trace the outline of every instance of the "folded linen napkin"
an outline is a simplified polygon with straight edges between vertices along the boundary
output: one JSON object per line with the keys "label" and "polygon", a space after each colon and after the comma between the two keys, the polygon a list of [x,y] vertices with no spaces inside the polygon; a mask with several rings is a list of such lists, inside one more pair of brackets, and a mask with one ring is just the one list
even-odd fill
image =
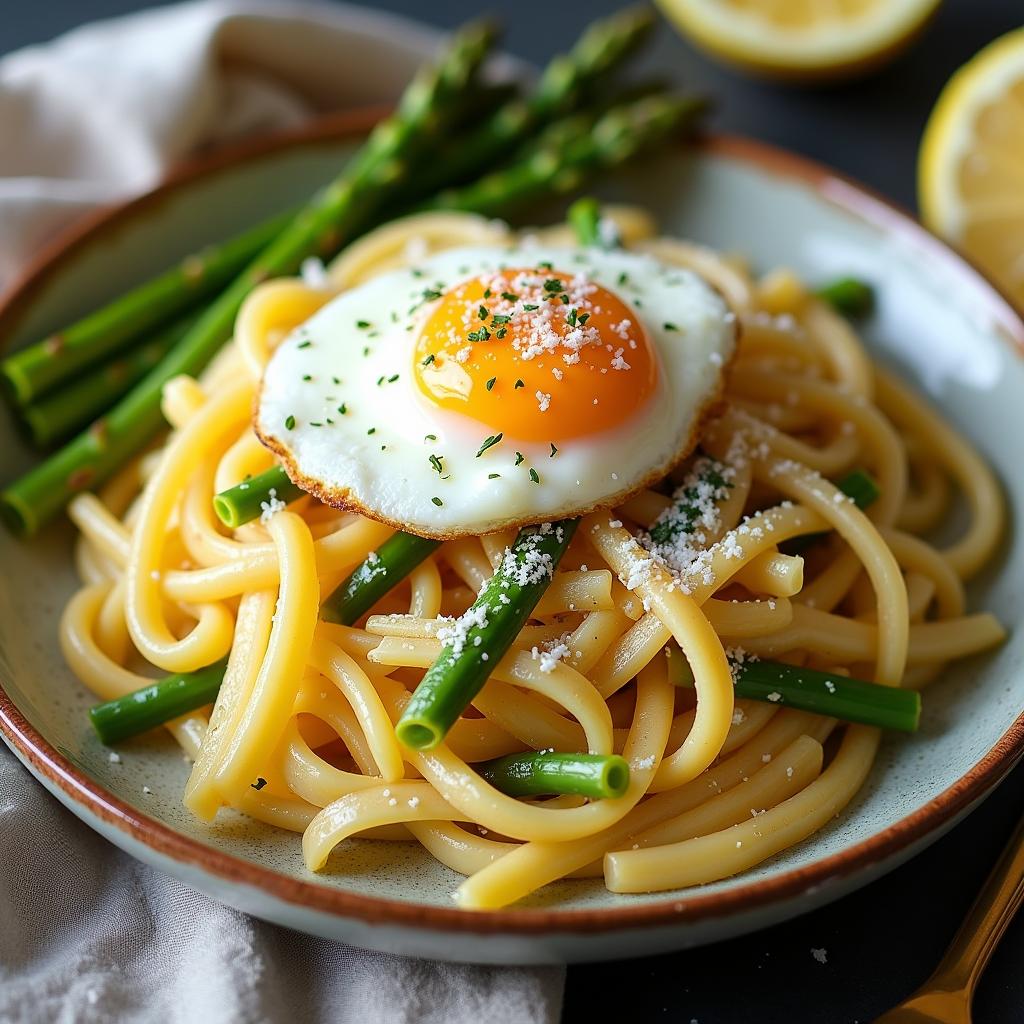
{"label": "folded linen napkin", "polygon": [[10,277],[45,239],[84,211],[151,188],[180,159],[241,137],[295,125],[314,112],[393,100],[424,56],[434,49],[438,34],[398,18],[343,5],[267,0],[204,0],[150,11],[77,29],[47,45],[28,48],[0,59],[0,281]]}
{"label": "folded linen napkin", "polygon": [[[364,1024],[558,1021],[565,973],[559,968],[523,969],[450,965],[367,952],[269,925],[228,909],[115,849],[62,808],[0,745],[0,1020],[17,1024],[62,1022],[224,1024],[326,1020]],[[238,137],[294,125],[315,111],[393,99],[436,39],[432,32],[390,17],[339,5],[203,0],[85,27],[47,44],[0,59],[0,283],[13,277],[40,244],[75,217],[94,207],[150,188],[179,159]]]}

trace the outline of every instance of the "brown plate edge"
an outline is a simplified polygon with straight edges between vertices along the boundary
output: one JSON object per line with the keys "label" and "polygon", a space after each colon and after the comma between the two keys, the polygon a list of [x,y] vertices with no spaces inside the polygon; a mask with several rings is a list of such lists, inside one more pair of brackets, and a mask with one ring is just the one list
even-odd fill
{"label": "brown plate edge", "polygon": [[[937,829],[989,793],[1024,756],[1024,712],[970,771],[918,810],[878,834],[811,865],[726,891],[701,895],[684,892],[653,905],[574,910],[532,908],[474,912],[356,894],[287,876],[209,847],[170,828],[109,792],[52,746],[16,707],[0,682],[0,732],[31,766],[89,813],[164,856],[230,882],[247,884],[286,902],[360,921],[465,933],[492,934],[587,933],[684,924],[737,913],[797,896],[882,861]],[[154,190],[124,204],[90,214],[46,247],[0,301],[0,337],[7,336],[36,291],[98,233],[112,228],[202,176],[295,146],[338,140],[366,132],[383,112],[379,108],[334,115],[287,134],[248,143],[185,165]],[[771,175],[801,182],[860,219],[923,246],[960,274],[980,280],[988,311],[1005,336],[1024,353],[1024,322],[1014,308],[971,262],[918,224],[910,214],[872,191],[811,160],[750,139],[715,134],[698,142],[704,152],[755,165]]]}

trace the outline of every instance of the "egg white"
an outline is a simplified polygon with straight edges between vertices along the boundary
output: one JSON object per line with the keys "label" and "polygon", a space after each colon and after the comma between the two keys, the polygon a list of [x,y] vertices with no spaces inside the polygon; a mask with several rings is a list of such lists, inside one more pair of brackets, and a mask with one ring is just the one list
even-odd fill
{"label": "egg white", "polygon": [[[280,456],[293,480],[328,503],[351,508],[410,532],[433,537],[480,535],[514,525],[543,522],[613,506],[670,469],[693,449],[701,417],[715,403],[736,344],[736,320],[722,297],[696,274],[631,251],[520,246],[511,248],[473,247],[447,250],[425,259],[415,268],[385,273],[335,298],[290,335],[273,354],[265,371],[256,416],[256,432]],[[509,435],[477,458],[482,441],[492,432],[471,417],[434,406],[415,385],[413,358],[419,328],[432,307],[423,300],[424,289],[447,290],[466,279],[507,267],[529,267],[546,261],[561,271],[579,272],[624,300],[643,322],[659,362],[658,385],[649,402],[625,424],[578,439],[559,437],[556,396],[545,416],[551,416],[551,442],[528,442]],[[441,474],[429,456],[441,459]]]}

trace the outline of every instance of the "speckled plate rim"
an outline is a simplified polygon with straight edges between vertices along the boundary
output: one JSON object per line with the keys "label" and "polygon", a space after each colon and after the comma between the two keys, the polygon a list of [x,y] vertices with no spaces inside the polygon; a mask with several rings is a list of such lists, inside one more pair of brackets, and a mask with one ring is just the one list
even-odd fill
{"label": "speckled plate rim", "polygon": [[[223,881],[251,885],[289,904],[373,924],[389,924],[457,933],[537,935],[552,932],[590,934],[720,919],[787,900],[879,865],[942,830],[988,794],[1024,756],[1024,711],[972,769],[924,806],[871,837],[806,866],[720,892],[701,894],[699,889],[672,900],[602,909],[515,908],[495,911],[469,911],[357,894],[291,877],[212,848],[179,833],[116,796],[61,754],[19,711],[0,680],[0,735],[35,773],[43,777],[88,819],[91,815],[162,856]],[[719,135],[702,138],[697,144],[703,152],[752,166],[763,173],[809,187],[828,202],[884,233],[922,248],[954,278],[968,282],[998,332],[1024,358],[1024,321],[1007,299],[966,258],[928,232],[910,214],[866,188],[820,164],[772,146],[741,137]],[[159,187],[137,199],[88,216],[46,248],[0,301],[0,342],[11,337],[38,290],[55,278],[65,263],[102,236],[202,177],[296,147],[343,140],[365,133],[383,112],[378,107],[324,118],[300,130],[241,146],[183,167]]]}

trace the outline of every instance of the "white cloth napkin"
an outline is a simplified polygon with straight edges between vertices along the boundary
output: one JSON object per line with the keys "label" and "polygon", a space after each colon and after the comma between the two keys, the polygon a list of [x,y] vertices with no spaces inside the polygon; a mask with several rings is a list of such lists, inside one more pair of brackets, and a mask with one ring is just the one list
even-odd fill
{"label": "white cloth napkin", "polygon": [[[122,853],[89,830],[36,784],[6,749],[0,745],[0,1020],[14,1024],[174,1024],[247,1024],[325,1020],[363,1024],[556,1022],[560,1013],[564,972],[559,968],[524,969],[457,966],[366,952],[268,925],[226,908]],[[344,6],[211,0],[152,11],[83,28],[51,43],[0,59],[0,281],[15,274],[43,241],[79,213],[152,186],[176,160],[233,138],[290,125],[319,110],[393,99],[435,39],[434,33],[394,18]]]}
{"label": "white cloth napkin", "polygon": [[439,38],[436,33],[396,17],[353,7],[273,0],[210,0],[149,11],[77,29],[49,44],[15,52],[0,61],[0,280],[13,274],[46,238],[82,212],[152,187],[176,161],[229,140],[294,125],[313,112],[392,100]]}

